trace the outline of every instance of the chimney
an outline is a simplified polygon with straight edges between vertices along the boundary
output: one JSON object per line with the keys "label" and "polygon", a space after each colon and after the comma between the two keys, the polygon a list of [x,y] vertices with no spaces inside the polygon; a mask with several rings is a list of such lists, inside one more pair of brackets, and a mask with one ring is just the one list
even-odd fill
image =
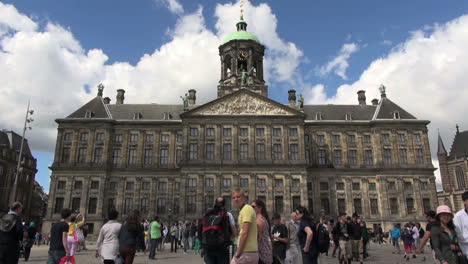
{"label": "chimney", "polygon": [[192,106],[196,104],[196,90],[192,89],[191,89],[187,92],[189,92],[188,99],[188,105],[191,106]]}
{"label": "chimney", "polygon": [[289,105],[294,106],[296,105],[296,91],[292,89],[288,91],[288,97]]}
{"label": "chimney", "polygon": [[117,92],[116,100],[116,104],[124,104],[124,98],[125,90],[121,89],[118,89]]}
{"label": "chimney", "polygon": [[111,99],[108,97],[106,97],[103,99],[104,103],[105,104],[110,104]]}
{"label": "chimney", "polygon": [[374,98],[372,101],[372,105],[378,105],[379,101],[378,99]]}
{"label": "chimney", "polygon": [[357,92],[358,96],[359,105],[366,105],[366,99],[365,92],[364,90],[360,90]]}

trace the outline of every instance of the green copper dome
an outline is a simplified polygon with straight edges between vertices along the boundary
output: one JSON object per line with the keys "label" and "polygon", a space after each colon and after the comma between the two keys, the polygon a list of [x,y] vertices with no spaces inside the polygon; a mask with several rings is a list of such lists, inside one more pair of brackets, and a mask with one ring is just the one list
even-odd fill
{"label": "green copper dome", "polygon": [[236,25],[237,27],[237,31],[232,33],[227,36],[224,42],[225,43],[226,43],[232,40],[253,40],[260,43],[259,39],[254,34],[247,31],[246,32],[247,24],[242,18]]}

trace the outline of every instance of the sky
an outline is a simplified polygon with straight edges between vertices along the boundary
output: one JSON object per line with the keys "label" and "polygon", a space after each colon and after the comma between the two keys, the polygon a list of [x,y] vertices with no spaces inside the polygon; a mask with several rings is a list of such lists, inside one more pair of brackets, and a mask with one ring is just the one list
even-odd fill
{"label": "sky", "polygon": [[[72,1],[50,0],[0,0],[0,113],[0,128],[21,131],[28,98],[35,112],[31,130],[26,135],[38,163],[37,181],[48,191],[51,171],[47,168],[53,161],[57,127],[54,119],[65,117],[97,95],[97,84],[104,83],[104,96],[109,96],[114,103],[117,89],[126,89],[125,103],[181,103],[179,96],[191,89],[197,89],[197,103],[206,103],[216,98],[216,87],[220,74],[218,47],[229,33],[233,32],[240,13],[239,1],[185,0],[88,0]],[[438,129],[448,150],[455,134],[455,125],[459,124],[461,130],[467,130],[468,70],[468,1],[406,0],[382,1],[366,0],[344,1],[333,0],[261,1],[246,1],[244,12],[249,31],[255,34],[267,48],[264,61],[266,80],[269,86],[269,97],[282,103],[287,103],[287,90],[294,89],[303,95],[307,104],[357,104],[357,90],[366,90],[367,101],[379,97],[378,87],[383,83],[387,88],[387,96],[419,119],[430,120],[429,133],[434,166],[438,167],[436,155]]]}

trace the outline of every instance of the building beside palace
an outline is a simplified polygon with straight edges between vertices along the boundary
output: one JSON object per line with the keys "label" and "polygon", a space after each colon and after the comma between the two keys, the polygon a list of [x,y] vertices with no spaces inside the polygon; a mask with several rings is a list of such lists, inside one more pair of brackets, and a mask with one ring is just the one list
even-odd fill
{"label": "building beside palace", "polygon": [[[15,175],[18,163],[21,146],[21,141],[22,137],[13,131],[3,130],[0,133],[0,212],[7,212],[9,208],[10,196],[15,179]],[[36,160],[33,156],[30,150],[27,139],[25,139],[23,147],[22,158],[22,164],[20,168],[19,176],[17,186],[16,200],[21,202],[24,207],[23,216],[25,219],[29,219],[32,208],[31,203],[32,193],[34,188],[35,176],[37,172],[36,165]]]}
{"label": "building beside palace", "polygon": [[439,134],[438,141],[438,158],[441,176],[443,190],[437,193],[439,204],[449,205],[453,211],[463,210],[464,206],[461,196],[464,191],[468,190],[468,131],[460,132],[457,124],[454,138],[449,154],[446,150],[443,141]]}
{"label": "building beside palace", "polygon": [[437,201],[434,171],[431,161],[427,127],[430,121],[417,119],[386,96],[385,89],[381,89],[381,98],[367,103],[364,91],[359,91],[355,105],[306,105],[293,89],[288,92],[288,104],[282,104],[268,98],[268,88],[264,81],[263,62],[265,48],[256,36],[246,30],[247,24],[242,18],[237,24],[237,31],[231,34],[219,48],[221,67],[216,99],[202,105],[196,104],[196,90],[189,90],[183,104],[177,105],[151,104],[125,104],[125,90],[119,90],[114,105],[108,97],[103,97],[103,86],[99,86],[97,96],[68,116],[57,120],[58,130],[46,221],[49,225],[60,218],[60,209],[67,207],[86,213],[91,232],[97,233],[109,209],[116,208],[124,218],[132,209],[139,209],[146,217],[161,216],[165,221],[198,218],[213,202],[217,196],[224,196],[231,210],[230,190],[235,187],[243,187],[250,201],[256,198],[265,200],[269,210],[286,216],[298,205],[306,205],[315,216],[334,217],[340,212],[361,214],[369,224],[381,223],[387,226],[394,222],[423,220],[424,211],[435,208]]}

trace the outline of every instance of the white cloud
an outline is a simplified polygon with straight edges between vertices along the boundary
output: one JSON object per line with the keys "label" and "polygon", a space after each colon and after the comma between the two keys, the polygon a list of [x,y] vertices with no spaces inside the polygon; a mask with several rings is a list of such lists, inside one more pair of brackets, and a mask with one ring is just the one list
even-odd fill
{"label": "white cloud", "polygon": [[176,14],[176,15],[180,15],[184,13],[184,9],[182,5],[176,0],[157,0],[157,2],[161,3],[167,7],[170,12]]}
{"label": "white cloud", "polygon": [[346,71],[349,66],[348,61],[352,54],[359,50],[359,46],[355,43],[347,43],[342,46],[340,51],[337,56],[330,61],[325,65],[318,68],[317,72],[319,76],[325,76],[333,71],[337,75],[341,77],[342,79],[347,80]]}
{"label": "white cloud", "polygon": [[[202,103],[215,98],[220,68],[218,48],[228,33],[235,31],[235,24],[238,20],[238,5],[227,4],[215,6],[216,33],[206,27],[201,7],[193,13],[185,13],[179,16],[176,26],[169,30],[170,41],[157,48],[150,54],[144,54],[134,66],[125,61],[106,65],[108,58],[104,51],[97,49],[85,50],[70,31],[54,23],[49,23],[39,30],[36,23],[13,7],[0,2],[0,28],[4,28],[10,34],[0,35],[0,91],[1,96],[0,112],[9,114],[0,114],[0,127],[20,131],[28,97],[35,111],[33,129],[27,135],[34,151],[54,151],[57,124],[53,120],[65,117],[95,96],[97,84],[101,82],[105,85],[104,96],[110,96],[114,102],[117,89],[126,89],[126,103],[181,103],[179,96],[191,89],[197,89],[197,102]],[[302,53],[294,44],[281,39],[276,31],[276,18],[267,4],[254,6],[247,2],[245,19],[249,22],[249,31],[254,32],[268,48],[265,60],[266,75],[275,80],[287,80],[292,77],[299,63]],[[179,10],[175,0],[171,10]],[[85,93],[85,87],[91,87],[91,94]]]}
{"label": "white cloud", "polygon": [[377,87],[383,83],[387,88],[387,96],[418,118],[430,120],[429,134],[433,158],[437,149],[437,131],[439,127],[447,149],[450,147],[455,131],[455,124],[459,123],[464,130],[468,128],[467,110],[468,92],[468,53],[466,49],[466,43],[468,43],[468,14],[442,25],[435,25],[432,32],[416,31],[403,43],[394,48],[387,56],[374,60],[355,83],[340,86],[334,95],[327,96],[322,86],[318,85],[313,87],[307,94],[306,102],[316,102],[317,98],[324,103],[340,103],[353,104],[357,103],[356,92],[361,89],[366,90],[368,100],[379,97]]}

